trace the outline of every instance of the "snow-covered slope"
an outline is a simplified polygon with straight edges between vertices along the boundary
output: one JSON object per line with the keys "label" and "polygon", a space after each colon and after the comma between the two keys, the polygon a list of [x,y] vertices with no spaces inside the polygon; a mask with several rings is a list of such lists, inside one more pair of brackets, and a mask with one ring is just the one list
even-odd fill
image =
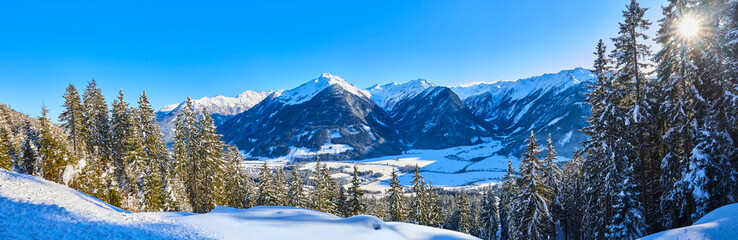
{"label": "snow-covered slope", "polygon": [[381,85],[376,85],[367,89],[371,94],[371,99],[386,111],[391,112],[396,104],[403,100],[411,98],[422,92],[428,88],[436,86],[436,85],[424,79],[417,79],[402,84],[392,83]]}
{"label": "snow-covered slope", "polygon": [[711,240],[734,239],[738,239],[738,203],[718,208],[707,214],[690,226],[664,231],[644,237],[643,240],[669,240],[673,239],[686,240]]}
{"label": "snow-covered slope", "polygon": [[293,89],[282,92],[276,100],[282,102],[288,105],[297,105],[306,102],[310,100],[323,90],[335,85],[347,91],[352,94],[359,96],[370,97],[370,93],[367,91],[359,89],[344,80],[344,79],[329,73],[324,73],[319,77],[303,84]]}
{"label": "snow-covered slope", "polygon": [[330,214],[309,210],[284,207],[255,207],[247,210],[222,207],[218,207],[209,213],[203,214],[179,213],[131,213],[108,205],[96,199],[61,185],[35,177],[0,170],[0,239],[253,239],[365,239],[369,240],[384,239],[477,239],[471,236],[451,231],[404,223],[386,222],[371,216],[358,216],[347,218],[341,218]]}
{"label": "snow-covered slope", "polygon": [[[257,92],[248,90],[240,94],[236,97],[217,96],[213,97],[204,97],[193,101],[193,107],[199,113],[205,108],[211,114],[218,125],[235,115],[245,111],[249,109],[260,102],[268,96],[272,94],[279,94],[279,91],[263,91]],[[157,121],[165,136],[165,140],[168,142],[172,140],[174,135],[174,128],[177,115],[181,112],[181,108],[184,106],[184,102],[168,105],[156,112],[157,116]]]}
{"label": "snow-covered slope", "polygon": [[518,156],[524,146],[525,139],[533,130],[541,139],[550,133],[561,155],[570,157],[573,149],[579,146],[578,143],[586,139],[586,135],[577,131],[587,125],[586,117],[590,115],[591,108],[585,100],[585,95],[589,90],[586,84],[592,84],[595,78],[591,71],[581,68],[552,73],[515,81],[504,81],[493,83],[479,83],[452,87],[453,91],[460,97],[471,111],[477,116],[492,124],[497,136],[505,139],[506,148],[504,154],[513,153]]}

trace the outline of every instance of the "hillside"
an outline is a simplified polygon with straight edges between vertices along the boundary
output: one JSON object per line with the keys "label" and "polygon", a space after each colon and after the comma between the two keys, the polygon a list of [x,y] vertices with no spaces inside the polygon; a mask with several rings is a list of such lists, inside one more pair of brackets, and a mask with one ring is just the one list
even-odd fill
{"label": "hillside", "polygon": [[134,213],[122,210],[64,186],[35,177],[0,170],[0,239],[241,239],[245,238],[260,239],[416,239],[477,239],[471,236],[451,231],[404,223],[386,222],[371,216],[359,216],[344,218],[325,213],[303,209],[283,207],[255,207],[247,210],[222,207],[218,207],[209,213],[199,214],[176,212]]}

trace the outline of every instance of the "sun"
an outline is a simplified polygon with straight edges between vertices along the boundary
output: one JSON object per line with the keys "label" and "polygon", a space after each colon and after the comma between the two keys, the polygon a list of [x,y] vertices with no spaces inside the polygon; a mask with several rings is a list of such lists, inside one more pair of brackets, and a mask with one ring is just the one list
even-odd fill
{"label": "sun", "polygon": [[698,20],[692,16],[688,15],[683,17],[679,25],[678,30],[681,36],[686,38],[690,38],[695,36],[699,31],[700,25],[699,20]]}

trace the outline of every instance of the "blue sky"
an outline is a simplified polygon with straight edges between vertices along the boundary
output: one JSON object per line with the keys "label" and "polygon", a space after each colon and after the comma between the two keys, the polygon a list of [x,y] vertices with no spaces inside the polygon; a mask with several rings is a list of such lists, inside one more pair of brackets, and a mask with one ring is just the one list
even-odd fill
{"label": "blue sky", "polygon": [[[50,2],[0,1],[0,102],[36,117],[45,103],[54,119],[60,113],[64,89],[71,82],[81,91],[90,79],[95,78],[110,102],[122,88],[129,102],[135,102],[139,93],[145,89],[155,108],[182,101],[188,96],[195,98],[218,95],[234,96],[246,90],[290,89],[327,71],[340,76],[359,87],[368,87],[376,83],[401,82],[421,78],[443,85],[522,78],[581,66],[591,67],[596,40],[615,36],[626,0],[609,0],[509,1],[488,0],[484,1],[157,1],[98,1],[86,2],[56,1]],[[647,16],[655,25],[665,0],[643,0],[641,6],[650,7]]]}

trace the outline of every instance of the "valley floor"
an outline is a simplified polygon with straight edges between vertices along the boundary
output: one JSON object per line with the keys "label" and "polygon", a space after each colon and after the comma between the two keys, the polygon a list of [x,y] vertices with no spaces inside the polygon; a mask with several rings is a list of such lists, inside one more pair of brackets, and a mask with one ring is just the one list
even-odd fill
{"label": "valley floor", "polygon": [[248,209],[239,209],[219,207],[206,214],[198,214],[175,212],[133,213],[116,208],[96,199],[62,185],[50,182],[37,177],[0,170],[0,239],[348,239],[477,239],[471,236],[451,231],[405,223],[385,222],[373,216],[359,216],[344,218],[325,213],[309,210],[284,207],[256,207]]}

